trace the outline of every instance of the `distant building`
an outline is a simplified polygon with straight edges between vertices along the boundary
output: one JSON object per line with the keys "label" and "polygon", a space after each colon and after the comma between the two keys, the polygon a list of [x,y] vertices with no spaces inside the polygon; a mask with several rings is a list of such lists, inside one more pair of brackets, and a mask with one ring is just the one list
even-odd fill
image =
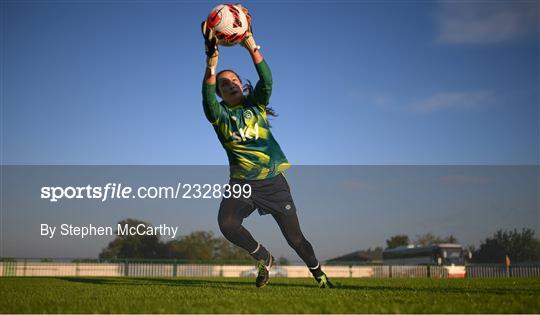
{"label": "distant building", "polygon": [[341,256],[327,260],[326,263],[329,264],[358,263],[356,264],[377,263],[382,263],[382,255],[383,249],[379,247],[375,248],[376,249],[361,250],[354,252]]}

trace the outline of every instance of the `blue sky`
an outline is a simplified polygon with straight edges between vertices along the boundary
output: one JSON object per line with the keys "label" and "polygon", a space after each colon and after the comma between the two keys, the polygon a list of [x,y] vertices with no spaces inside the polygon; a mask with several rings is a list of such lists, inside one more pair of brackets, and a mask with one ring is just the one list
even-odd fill
{"label": "blue sky", "polygon": [[[247,2],[243,4],[252,11],[255,36],[273,72],[274,88],[271,104],[281,115],[273,121],[275,135],[292,164],[539,164],[539,81],[538,2],[370,2],[348,1],[344,2]],[[147,1],[3,1],[2,5],[3,23],[2,160],[3,164],[227,164],[226,156],[202,111],[200,89],[204,64],[203,44],[199,29],[200,22],[217,2]],[[220,69],[231,68],[255,82],[256,73],[247,53],[241,47],[221,48]]]}
{"label": "blue sky", "polygon": [[[273,133],[293,165],[539,165],[539,5],[537,1],[444,1],[386,1],[288,2],[255,1],[242,3],[252,12],[255,37],[273,73],[274,83],[271,105],[280,115],[272,121]],[[182,1],[2,1],[1,64],[1,164],[108,165],[227,165],[226,155],[202,111],[201,88],[205,59],[200,23],[218,2]],[[465,244],[476,244],[497,230],[529,227],[539,231],[538,168],[513,169],[508,175],[504,168],[477,177],[475,168],[447,172],[434,168],[437,178],[457,178],[450,188],[445,181],[429,177],[433,169],[396,169],[403,173],[392,178],[392,167],[365,174],[354,168],[341,171],[354,189],[342,192],[330,181],[319,187],[316,180],[297,175],[305,169],[291,169],[289,178],[305,232],[323,259],[372,246],[383,246],[385,239],[396,233],[454,235]],[[182,235],[197,230],[211,230],[220,235],[216,220],[218,202],[150,210],[144,202],[130,212],[108,206],[90,212],[79,206],[41,211],[43,205],[21,193],[7,195],[17,208],[3,208],[5,254],[27,256],[40,250],[46,255],[60,249],[38,238],[37,219],[57,223],[67,218],[74,222],[112,224],[130,215],[154,223],[180,224]],[[250,216],[246,224],[279,255],[296,258],[269,217]],[[230,68],[255,83],[258,77],[247,52],[242,47],[222,48],[218,69]],[[94,256],[107,242],[97,240],[87,247],[77,241],[69,244],[73,250],[54,255]],[[328,222],[344,230],[330,235],[319,228]]]}

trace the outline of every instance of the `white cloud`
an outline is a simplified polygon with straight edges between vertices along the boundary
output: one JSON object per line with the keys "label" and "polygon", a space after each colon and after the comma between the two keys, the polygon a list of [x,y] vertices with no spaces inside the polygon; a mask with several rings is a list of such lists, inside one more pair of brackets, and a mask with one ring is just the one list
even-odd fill
{"label": "white cloud", "polygon": [[447,44],[482,44],[495,43],[522,38],[528,34],[538,31],[539,23],[539,1],[445,1],[439,3],[436,13],[436,21],[438,28],[438,33],[437,42]]}
{"label": "white cloud", "polygon": [[419,101],[412,104],[412,110],[418,113],[427,113],[451,109],[466,110],[477,109],[489,104],[493,101],[493,93],[488,91],[476,91],[472,92],[441,92]]}
{"label": "white cloud", "polygon": [[477,90],[475,91],[445,91],[413,99],[409,99],[405,96],[398,97],[389,93],[362,92],[352,91],[348,93],[350,97],[360,104],[370,106],[384,111],[399,112],[411,112],[421,114],[427,114],[442,111],[465,111],[478,110],[495,103],[495,95],[492,91],[486,90]]}

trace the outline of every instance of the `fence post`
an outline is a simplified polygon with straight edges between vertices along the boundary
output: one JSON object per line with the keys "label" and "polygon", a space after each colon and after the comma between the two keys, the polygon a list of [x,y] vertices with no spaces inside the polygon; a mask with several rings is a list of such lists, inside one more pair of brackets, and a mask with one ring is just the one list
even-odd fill
{"label": "fence post", "polygon": [[505,257],[506,276],[506,277],[510,277],[510,269],[511,261],[509,256],[507,254]]}
{"label": "fence post", "polygon": [[178,260],[174,259],[173,266],[173,276],[176,277],[177,275],[177,261]]}
{"label": "fence post", "polygon": [[431,265],[427,265],[427,277],[430,278],[431,278]]}
{"label": "fence post", "polygon": [[389,278],[392,278],[392,265],[389,265]]}
{"label": "fence post", "polygon": [[17,270],[17,260],[11,262],[7,262],[8,269],[6,271],[8,272],[4,274],[7,276],[17,276],[16,270]]}
{"label": "fence post", "polygon": [[352,278],[353,276],[352,277],[353,274],[352,265],[349,265],[349,277]]}
{"label": "fence post", "polygon": [[129,265],[127,260],[125,260],[124,263],[124,275],[126,278],[129,274]]}

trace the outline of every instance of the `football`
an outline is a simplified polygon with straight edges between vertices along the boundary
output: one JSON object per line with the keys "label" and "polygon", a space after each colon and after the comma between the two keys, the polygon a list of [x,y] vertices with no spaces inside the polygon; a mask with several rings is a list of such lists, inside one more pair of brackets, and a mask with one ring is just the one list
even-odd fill
{"label": "football", "polygon": [[245,37],[248,30],[248,20],[240,5],[225,4],[221,4],[212,9],[207,19],[207,25],[213,29],[214,33],[218,39],[218,44],[225,46],[232,46],[241,42],[244,37]]}

